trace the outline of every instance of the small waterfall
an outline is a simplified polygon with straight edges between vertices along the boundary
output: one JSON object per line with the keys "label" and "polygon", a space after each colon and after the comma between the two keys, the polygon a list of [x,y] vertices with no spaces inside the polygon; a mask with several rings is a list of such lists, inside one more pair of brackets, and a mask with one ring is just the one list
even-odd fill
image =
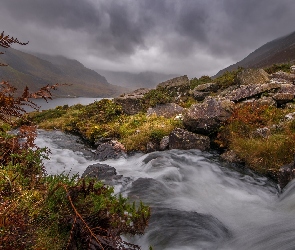
{"label": "small waterfall", "polygon": [[[245,172],[223,166],[217,156],[197,150],[172,150],[161,152],[155,152],[147,154],[138,154],[131,157],[102,162],[116,168],[117,172],[129,180],[119,185],[115,188],[132,200],[140,199],[152,207],[152,216],[145,235],[131,239],[147,250],[151,244],[155,250],[172,249],[190,250],[195,249],[219,249],[223,250],[250,249],[260,250],[278,249],[283,250],[294,249],[295,235],[295,182],[290,183],[283,194],[279,197],[274,183],[264,177],[258,176],[250,172]],[[39,146],[48,146],[52,151],[51,160],[45,162],[49,174],[65,171],[82,174],[86,167],[97,162],[90,158],[91,151],[82,144],[78,142],[76,137],[70,136],[57,131],[53,132],[40,131],[37,141]]]}

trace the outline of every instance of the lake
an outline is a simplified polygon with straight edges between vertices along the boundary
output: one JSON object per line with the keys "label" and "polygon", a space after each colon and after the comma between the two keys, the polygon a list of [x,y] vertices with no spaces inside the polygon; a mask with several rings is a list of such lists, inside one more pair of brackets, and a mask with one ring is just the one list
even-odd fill
{"label": "lake", "polygon": [[[40,111],[44,110],[53,109],[58,106],[62,106],[66,105],[71,106],[77,104],[87,105],[96,101],[103,99],[104,98],[96,98],[82,97],[78,97],[76,98],[57,98],[50,100],[49,99],[47,103],[44,99],[39,99],[31,100],[35,103],[40,107]],[[25,106],[24,109],[28,112],[34,111],[33,109],[27,106]]]}

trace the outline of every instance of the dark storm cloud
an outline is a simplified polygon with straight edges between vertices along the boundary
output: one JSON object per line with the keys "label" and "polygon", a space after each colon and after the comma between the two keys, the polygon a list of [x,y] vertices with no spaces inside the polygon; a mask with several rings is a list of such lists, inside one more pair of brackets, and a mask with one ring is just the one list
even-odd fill
{"label": "dark storm cloud", "polygon": [[294,0],[159,0],[5,0],[1,0],[0,21],[3,30],[24,40],[30,39],[32,41],[27,49],[45,53],[60,54],[78,59],[91,68],[108,67],[130,71],[147,70],[156,70],[168,73],[190,73],[197,69],[204,71],[204,74],[213,74],[223,67],[235,62],[265,43],[280,36],[285,35],[295,30],[295,7]]}

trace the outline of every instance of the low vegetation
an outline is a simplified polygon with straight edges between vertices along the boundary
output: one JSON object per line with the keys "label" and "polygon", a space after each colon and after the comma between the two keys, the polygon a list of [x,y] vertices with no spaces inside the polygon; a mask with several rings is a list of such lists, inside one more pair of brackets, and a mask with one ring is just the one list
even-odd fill
{"label": "low vegetation", "polygon": [[[19,249],[113,249],[140,249],[139,246],[124,241],[120,235],[129,235],[142,234],[147,225],[150,214],[150,209],[141,203],[137,204],[130,204],[127,199],[120,196],[114,195],[113,188],[105,186],[100,182],[94,179],[67,175],[66,173],[58,175],[47,175],[42,161],[51,156],[47,148],[40,148],[35,145],[36,127],[27,120],[22,118],[22,125],[18,120],[23,117],[23,111],[22,104],[37,108],[30,98],[39,97],[46,99],[51,98],[51,91],[56,85],[43,87],[37,93],[30,93],[26,87],[20,97],[14,96],[16,89],[7,82],[0,82],[0,88],[0,232],[0,248],[4,250]],[[54,113],[42,113],[35,117],[38,122],[52,118],[59,119],[68,113],[68,107],[59,107]],[[120,110],[109,104],[104,110],[103,114],[97,114],[96,119],[104,118],[104,122],[113,121],[116,114]],[[7,48],[13,43],[23,44],[16,39],[5,36],[3,32],[0,36],[0,46]],[[83,117],[83,107],[77,106],[72,112],[73,118]],[[16,125],[20,125],[17,133],[13,133],[12,128]]]}

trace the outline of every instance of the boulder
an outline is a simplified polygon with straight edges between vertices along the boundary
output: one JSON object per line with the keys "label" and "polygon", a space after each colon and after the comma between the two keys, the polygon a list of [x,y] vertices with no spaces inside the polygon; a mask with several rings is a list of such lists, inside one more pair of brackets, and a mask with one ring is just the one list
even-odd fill
{"label": "boulder", "polygon": [[159,147],[159,150],[163,151],[169,148],[169,136],[165,136],[161,139]]}
{"label": "boulder", "polygon": [[176,88],[185,86],[186,87],[188,86],[189,88],[190,83],[189,79],[186,74],[183,76],[177,77],[166,81],[158,84],[157,87],[158,88]]}
{"label": "boulder", "polygon": [[83,172],[82,177],[89,177],[94,178],[100,180],[110,179],[117,175],[116,169],[106,164],[103,164],[97,163],[87,167],[85,171]]}
{"label": "boulder", "polygon": [[290,84],[294,82],[295,78],[295,74],[291,74],[281,71],[279,71],[274,73],[269,77],[271,77],[271,81],[274,82],[282,83],[284,84],[288,83]]}
{"label": "boulder", "polygon": [[269,82],[270,78],[269,74],[262,69],[245,69],[237,74],[237,83],[241,85],[264,84],[268,82]]}
{"label": "boulder", "polygon": [[160,150],[159,149],[159,143],[155,142],[149,141],[146,146],[146,152],[148,153],[152,152]]}
{"label": "boulder", "polygon": [[233,102],[227,99],[221,98],[217,98],[207,97],[203,103],[198,103],[191,106],[184,114],[183,120],[185,127],[189,130],[197,133],[206,134],[210,134],[217,131],[220,126],[222,122],[226,121],[232,115],[234,104]]}
{"label": "boulder", "polygon": [[119,142],[115,140],[113,140],[103,143],[101,143],[97,148],[95,152],[94,158],[97,160],[103,161],[109,159],[117,159],[121,157],[125,157],[126,153],[125,147]]}
{"label": "boulder", "polygon": [[285,103],[292,102],[295,96],[295,93],[291,94],[293,93],[276,93],[272,98],[276,101],[278,105],[287,104]]}
{"label": "boulder", "polygon": [[285,165],[280,168],[278,175],[278,184],[281,190],[292,180],[295,178],[295,174],[294,163],[293,161],[292,163],[288,164]]}
{"label": "boulder", "polygon": [[240,87],[225,95],[225,97],[232,101],[237,102],[244,100],[248,98],[254,97],[259,95],[265,92],[276,89],[280,88],[280,84],[274,83],[267,83],[265,84],[257,84],[241,85]]}
{"label": "boulder", "polygon": [[198,149],[204,151],[209,149],[210,147],[210,141],[209,137],[203,135],[195,134],[186,130],[180,128],[176,128],[170,133],[169,138],[169,149],[185,149],[183,150],[192,149]]}
{"label": "boulder", "polygon": [[220,155],[221,159],[222,159],[227,162],[234,163],[243,163],[243,162],[237,155],[233,150],[229,150],[225,152]]}
{"label": "boulder", "polygon": [[163,116],[167,118],[171,118],[176,116],[177,115],[181,114],[184,110],[185,109],[174,103],[168,103],[164,104],[159,104],[152,108],[149,108],[147,111],[147,115],[149,116],[154,114],[158,116]]}
{"label": "boulder", "polygon": [[204,92],[216,92],[219,88],[219,84],[217,83],[204,83],[206,84],[201,84],[195,87],[194,89],[195,91]]}
{"label": "boulder", "polygon": [[151,90],[144,88],[140,88],[142,89],[138,89],[130,93],[126,94],[123,95],[114,99],[114,102],[117,104],[121,105],[122,107],[123,112],[129,115],[137,114],[138,113],[144,111],[145,107],[144,109],[143,99],[144,95],[150,91]]}
{"label": "boulder", "polygon": [[208,95],[209,97],[210,92],[204,92],[198,91],[194,89],[195,90],[190,91],[190,93],[193,97],[194,99],[198,101],[203,101]]}

